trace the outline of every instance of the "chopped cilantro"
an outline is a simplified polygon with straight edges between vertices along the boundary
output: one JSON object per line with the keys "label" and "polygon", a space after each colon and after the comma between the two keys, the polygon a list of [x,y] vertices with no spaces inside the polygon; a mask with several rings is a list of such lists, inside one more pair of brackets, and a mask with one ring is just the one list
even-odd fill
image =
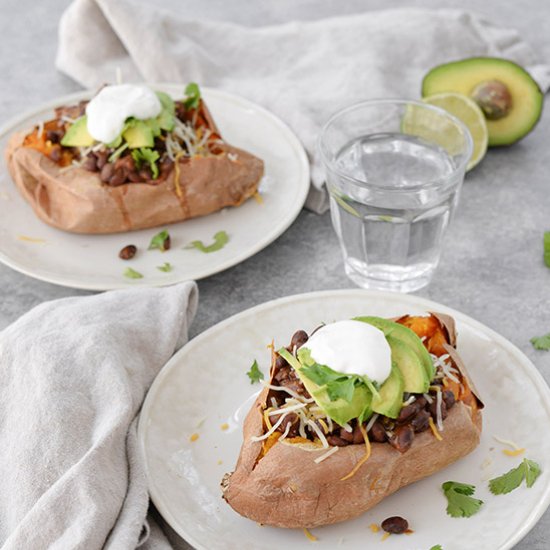
{"label": "chopped cilantro", "polygon": [[162,252],[167,251],[170,247],[170,238],[169,234],[167,230],[164,230],[154,236],[151,240],[148,248],[149,250],[158,249]]}
{"label": "chopped cilantro", "polygon": [[246,373],[250,380],[252,385],[253,384],[258,382],[262,379],[264,379],[264,375],[263,374],[259,369],[258,363],[255,359],[249,371]]}
{"label": "chopped cilantro", "polygon": [[140,273],[131,268],[127,268],[124,273],[124,276],[133,279],[140,279],[144,276]]}
{"label": "chopped cilantro", "polygon": [[189,83],[185,89],[185,94],[186,98],[184,104],[187,109],[195,109],[199,107],[200,101],[201,96],[199,86],[195,83]]}
{"label": "chopped cilantro", "polygon": [[535,337],[531,338],[530,342],[531,342],[535,349],[540,350],[546,350],[546,351],[550,350],[550,333],[547,334],[539,337]]}
{"label": "chopped cilantro", "polygon": [[528,488],[532,487],[541,472],[540,466],[535,462],[527,459],[523,459],[519,466],[510,470],[506,473],[489,481],[489,490],[495,495],[506,494],[519,487],[524,479]]}
{"label": "chopped cilantro", "polygon": [[544,233],[543,241],[544,247],[544,261],[546,266],[550,268],[550,231],[548,231]]}
{"label": "chopped cilantro", "polygon": [[442,546],[438,544],[433,546],[429,549],[432,550],[443,550]]}
{"label": "chopped cilantro", "polygon": [[160,157],[158,152],[148,148],[141,148],[132,150],[132,156],[139,170],[144,163],[149,164],[154,180],[158,177],[159,173],[158,167],[156,162]]}
{"label": "chopped cilantro", "polygon": [[166,262],[161,266],[157,266],[157,269],[163,272],[169,272],[173,270],[173,266],[168,262]]}
{"label": "chopped cilantro", "polygon": [[217,251],[221,249],[226,245],[229,240],[228,234],[224,231],[218,231],[214,236],[214,243],[209,245],[205,245],[202,241],[198,240],[193,241],[185,248],[194,248],[204,253],[209,253]]}
{"label": "chopped cilantro", "polygon": [[449,481],[442,484],[442,488],[448,502],[448,505],[446,510],[448,515],[452,517],[470,517],[477,513],[484,502],[471,496],[475,493],[475,486],[452,481]]}

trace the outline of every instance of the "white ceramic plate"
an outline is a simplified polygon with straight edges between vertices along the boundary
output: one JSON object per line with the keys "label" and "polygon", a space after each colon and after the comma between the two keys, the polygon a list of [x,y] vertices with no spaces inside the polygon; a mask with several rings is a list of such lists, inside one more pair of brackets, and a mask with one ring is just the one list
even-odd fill
{"label": "white ceramic plate", "polygon": [[[8,173],[2,153],[0,163],[0,261],[21,272],[36,278],[65,286],[86,289],[103,290],[132,286],[162,286],[189,279],[201,279],[233,266],[266,247],[287,229],[302,209],[309,187],[309,167],[306,155],[298,139],[282,121],[263,108],[235,95],[211,89],[202,89],[203,94],[223,137],[231,144],[255,154],[265,161],[265,174],[260,187],[263,204],[251,199],[237,208],[228,208],[214,214],[168,226],[172,241],[172,249],[164,253],[146,250],[152,236],[163,228],[158,228],[111,235],[79,235],[67,233],[50,227],[37,218],[30,207],[19,194]],[[82,92],[60,98],[12,121],[0,129],[0,151],[4,150],[11,132],[29,128],[41,120],[51,119],[54,106],[74,103],[90,97],[90,92]],[[207,254],[183,248],[194,239],[210,243],[214,234],[225,229],[231,240],[221,251]],[[118,258],[119,249],[129,244],[137,245],[140,251],[132,261],[126,262]],[[170,93],[177,98],[183,95],[183,85],[159,85],[151,86]],[[128,266],[145,275],[142,279],[128,279],[122,275]],[[155,268],[169,261],[174,267],[173,272],[165,273]]]}
{"label": "white ceramic plate", "polygon": [[[454,310],[416,296],[351,290],[304,294],[269,302],[238,314],[213,327],[188,343],[164,368],[153,384],[142,410],[139,428],[140,445],[146,461],[151,496],[161,514],[179,534],[198,549],[249,549],[312,548],[302,531],[262,527],[236,514],[221,498],[220,481],[224,473],[233,470],[241,444],[241,423],[259,386],[251,386],[245,373],[255,358],[266,374],[269,364],[268,344],[274,337],[276,345],[286,345],[294,331],[301,328],[309,332],[322,321],[329,322],[362,314],[392,316],[439,311],[453,315],[457,321],[459,350],[485,403],[483,436],[479,447],[470,455],[433,476],[404,488],[355,520],[312,530],[319,539],[314,548],[336,548],[340,545],[348,549],[381,548],[388,550],[426,550],[439,543],[445,550],[463,550],[467,548],[508,550],[531,529],[550,503],[550,439],[542,436],[550,422],[550,390],[532,363],[512,344],[485,326]],[[488,491],[487,480],[515,467],[522,459],[507,457],[492,436],[511,439],[527,449],[526,456],[540,463],[543,472],[532,488],[522,487],[507,495],[494,496]],[[472,483],[477,487],[476,495],[485,502],[480,512],[471,518],[451,518],[445,514],[446,501],[439,487],[448,480]],[[372,533],[368,526],[395,514],[407,518],[414,533],[410,535],[392,536],[381,543],[382,533]],[[189,438],[195,432],[199,439],[192,443]],[[227,432],[220,429],[223,423],[230,424]]]}

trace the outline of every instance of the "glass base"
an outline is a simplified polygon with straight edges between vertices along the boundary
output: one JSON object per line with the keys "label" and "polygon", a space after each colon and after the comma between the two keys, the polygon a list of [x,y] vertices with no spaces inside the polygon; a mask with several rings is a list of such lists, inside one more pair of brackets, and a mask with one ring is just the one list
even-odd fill
{"label": "glass base", "polygon": [[359,263],[349,258],[345,262],[345,271],[348,278],[361,288],[407,293],[416,291],[428,285],[431,279],[436,266],[432,264],[419,264],[414,266],[402,267],[387,265],[383,265],[365,266],[364,264],[355,265]]}

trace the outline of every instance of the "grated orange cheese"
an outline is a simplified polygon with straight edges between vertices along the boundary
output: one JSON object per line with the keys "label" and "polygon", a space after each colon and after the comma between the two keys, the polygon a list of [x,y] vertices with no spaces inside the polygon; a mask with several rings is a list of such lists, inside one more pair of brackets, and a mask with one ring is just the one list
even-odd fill
{"label": "grated orange cheese", "polygon": [[258,204],[263,205],[263,199],[260,193],[258,192],[256,192],[253,196]]}
{"label": "grated orange cheese", "polygon": [[370,529],[373,533],[377,533],[379,532],[380,528],[377,524],[373,523],[369,525]]}
{"label": "grated orange cheese", "polygon": [[41,244],[46,242],[46,240],[44,239],[31,237],[24,235],[19,234],[17,237],[19,240],[27,242]]}
{"label": "grated orange cheese", "polygon": [[526,449],[524,448],[520,448],[513,450],[505,449],[501,451],[506,455],[511,457],[515,457],[520,455],[524,453]]}
{"label": "grated orange cheese", "polygon": [[381,541],[385,541],[390,535],[392,533],[386,532],[381,539]]}
{"label": "grated orange cheese", "polygon": [[193,433],[189,438],[190,441],[193,442],[197,441],[199,438],[199,434],[197,433]]}
{"label": "grated orange cheese", "polygon": [[442,441],[443,439],[441,435],[437,429],[437,427],[436,427],[432,417],[430,415],[429,421],[429,425],[433,433],[437,440]]}
{"label": "grated orange cheese", "polygon": [[315,542],[318,541],[318,538],[311,533],[307,528],[303,528],[303,531],[307,539],[308,538],[311,542]]}
{"label": "grated orange cheese", "polygon": [[360,423],[359,428],[364,438],[366,449],[366,453],[357,463],[350,473],[340,479],[342,481],[346,480],[352,477],[366,461],[367,461],[371,454],[371,445],[366,431],[362,424]]}
{"label": "grated orange cheese", "polygon": [[182,198],[183,195],[179,180],[180,172],[179,159],[184,155],[184,151],[181,151],[175,155],[174,160],[174,167],[175,173],[174,178],[174,182],[176,193],[179,198]]}
{"label": "grated orange cheese", "polygon": [[268,429],[268,431],[272,429],[272,425],[270,420],[269,417],[269,412],[272,412],[270,411],[275,410],[271,407],[270,407],[264,410],[264,421]]}

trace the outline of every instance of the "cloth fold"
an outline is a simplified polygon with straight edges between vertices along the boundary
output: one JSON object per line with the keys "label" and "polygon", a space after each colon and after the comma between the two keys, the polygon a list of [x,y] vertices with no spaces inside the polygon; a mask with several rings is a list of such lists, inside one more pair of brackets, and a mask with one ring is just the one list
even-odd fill
{"label": "cloth fold", "polygon": [[[137,442],[137,416],[148,388],[161,368],[178,348],[187,341],[188,328],[196,312],[198,297],[197,284],[189,282],[161,289],[134,289],[111,292],[91,297],[62,299],[38,306],[0,333],[0,366],[2,377],[0,388],[0,486],[3,490],[0,505],[0,544],[4,550],[85,548],[134,549],[140,540],[149,504],[146,478]],[[163,538],[155,525],[158,541]]]}
{"label": "cloth fold", "polygon": [[[192,11],[175,2],[170,9],[162,9],[134,0],[75,0],[62,17],[59,29],[59,45],[56,63],[59,69],[86,87],[92,88],[114,80],[117,67],[121,69],[124,81],[183,82],[193,81],[241,95],[264,106],[282,118],[300,138],[312,162],[312,187],[306,205],[320,214],[328,207],[327,195],[323,188],[324,174],[315,153],[317,137],[324,122],[339,108],[368,98],[395,97],[419,98],[422,76],[435,65],[464,57],[486,55],[506,57],[528,67],[545,92],[550,84],[550,67],[537,64],[536,55],[514,30],[497,27],[476,15],[459,10],[398,9],[369,12],[314,21],[294,22],[252,28],[221,21],[192,19]],[[237,1],[233,9],[243,9],[243,3]]]}

